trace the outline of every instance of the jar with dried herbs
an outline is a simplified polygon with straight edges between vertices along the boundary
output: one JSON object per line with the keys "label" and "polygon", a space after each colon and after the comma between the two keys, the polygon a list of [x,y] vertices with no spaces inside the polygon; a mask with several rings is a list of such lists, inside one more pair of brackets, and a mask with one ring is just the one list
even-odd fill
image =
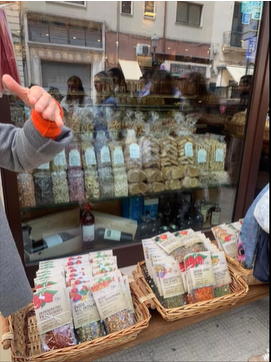
{"label": "jar with dried herbs", "polygon": [[54,202],[55,204],[60,203],[68,203],[69,201],[69,192],[66,171],[56,171],[52,173],[53,192]]}
{"label": "jar with dried herbs", "polygon": [[68,171],[68,178],[69,194],[70,200],[71,202],[80,201],[84,201],[85,197],[84,186],[84,178],[83,171],[80,169],[71,169],[69,170]]}
{"label": "jar with dried herbs", "polygon": [[21,208],[32,207],[36,206],[35,199],[35,194],[33,177],[31,173],[19,173],[17,176],[18,191],[19,197],[19,203]]}
{"label": "jar with dried herbs", "polygon": [[35,195],[36,205],[44,205],[53,204],[54,202],[52,186],[52,178],[50,172],[51,171],[46,171],[42,170],[44,171],[38,171],[34,173],[34,181]]}

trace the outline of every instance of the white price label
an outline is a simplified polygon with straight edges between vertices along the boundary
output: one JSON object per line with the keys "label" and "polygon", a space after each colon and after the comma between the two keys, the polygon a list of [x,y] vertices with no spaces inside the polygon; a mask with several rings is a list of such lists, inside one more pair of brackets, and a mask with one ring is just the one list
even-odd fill
{"label": "white price label", "polygon": [[140,146],[134,143],[132,143],[129,148],[130,152],[130,158],[133,159],[138,159],[140,155],[139,147]]}

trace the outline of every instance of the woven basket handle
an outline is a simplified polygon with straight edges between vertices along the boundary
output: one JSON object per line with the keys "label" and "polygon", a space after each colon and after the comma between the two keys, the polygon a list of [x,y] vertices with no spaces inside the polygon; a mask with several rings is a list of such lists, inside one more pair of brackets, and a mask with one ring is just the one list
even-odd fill
{"label": "woven basket handle", "polygon": [[140,302],[145,304],[148,308],[154,309],[156,308],[154,303],[152,299],[155,297],[154,293],[151,293],[147,290],[142,278],[144,278],[143,275],[135,271],[132,271],[133,276],[137,285],[139,290],[139,294],[138,298]]}
{"label": "woven basket handle", "polygon": [[9,327],[8,318],[4,318],[1,314],[1,319],[2,337],[2,346],[5,351],[11,347],[11,340],[15,339],[14,338],[14,335],[11,331],[10,333]]}

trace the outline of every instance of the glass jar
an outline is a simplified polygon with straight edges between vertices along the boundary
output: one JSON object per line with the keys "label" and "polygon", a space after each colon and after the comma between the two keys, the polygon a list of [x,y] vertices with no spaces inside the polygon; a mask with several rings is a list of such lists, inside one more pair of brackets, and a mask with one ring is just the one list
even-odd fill
{"label": "glass jar", "polygon": [[19,197],[19,203],[21,208],[31,207],[35,207],[36,204],[35,199],[35,194],[33,177],[31,173],[19,173],[17,176],[18,191]]}
{"label": "glass jar", "polygon": [[67,175],[65,171],[55,171],[57,172],[52,172],[52,173],[53,195],[55,204],[60,203],[68,203],[69,201],[69,192],[67,179]]}

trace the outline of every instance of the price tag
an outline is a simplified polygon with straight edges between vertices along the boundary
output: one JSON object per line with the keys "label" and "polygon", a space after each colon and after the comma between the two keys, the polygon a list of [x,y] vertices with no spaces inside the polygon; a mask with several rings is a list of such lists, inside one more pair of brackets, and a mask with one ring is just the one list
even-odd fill
{"label": "price tag", "polygon": [[137,144],[133,143],[132,143],[129,148],[130,150],[130,158],[133,159],[138,159],[140,154],[139,150],[139,146]]}
{"label": "price tag", "polygon": [[116,148],[113,153],[114,164],[117,165],[124,164],[124,159],[122,150],[120,148]]}
{"label": "price tag", "polygon": [[87,148],[85,152],[85,157],[86,165],[96,165],[96,159],[94,150],[91,148]]}
{"label": "price tag", "polygon": [[104,163],[110,163],[110,155],[109,148],[107,146],[103,146],[101,150],[101,162]]}
{"label": "price tag", "polygon": [[184,147],[185,152],[185,156],[188,157],[193,157],[193,146],[191,142],[187,142]]}
{"label": "price tag", "polygon": [[198,152],[198,163],[206,163],[206,151],[204,149],[200,149]]}
{"label": "price tag", "polygon": [[223,155],[223,150],[219,148],[220,149],[216,149],[215,156],[215,161],[218,162],[223,162],[223,157],[224,153]]}

